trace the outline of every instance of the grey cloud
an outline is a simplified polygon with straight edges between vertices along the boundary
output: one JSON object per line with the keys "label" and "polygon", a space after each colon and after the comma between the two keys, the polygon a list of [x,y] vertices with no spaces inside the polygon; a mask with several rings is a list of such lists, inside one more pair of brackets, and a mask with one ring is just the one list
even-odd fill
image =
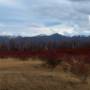
{"label": "grey cloud", "polygon": [[84,14],[88,14],[86,15],[90,14],[90,0],[68,0],[71,1],[72,5],[73,8],[79,12]]}
{"label": "grey cloud", "polygon": [[70,26],[70,25],[74,27],[77,32],[83,34],[83,32],[86,33],[85,31],[88,30],[86,31],[90,31],[89,20],[88,21],[88,16],[90,13],[90,2],[89,2],[90,0],[54,0],[56,1],[52,0],[36,0],[38,1],[31,0],[27,0],[29,7],[28,5],[29,15],[31,16],[30,18],[34,17],[32,18],[35,19],[35,22],[39,22],[45,25],[53,25],[55,23],[60,24],[58,23],[62,24],[60,23],[66,24]]}
{"label": "grey cloud", "polygon": [[[89,31],[90,29],[90,27],[88,23],[89,23],[88,16],[90,13],[90,2],[89,2],[90,0],[20,0],[21,2],[23,1],[23,3],[25,11],[21,10],[20,11],[18,10],[2,8],[0,7],[1,10],[0,11],[1,14],[0,21],[3,22],[11,24],[12,22],[12,24],[16,24],[17,22],[16,28],[14,28],[15,31],[17,32],[21,32],[23,31],[23,27],[29,25],[30,27],[34,26],[32,27],[38,27],[36,28],[40,27],[35,24],[31,25],[29,24],[34,23],[38,23],[38,25],[46,25],[44,26],[49,27],[51,26],[64,24],[66,25],[73,26],[77,32],[81,33],[82,29],[84,32],[85,30]],[[9,30],[9,31],[13,29],[13,26],[12,28],[11,26],[5,29],[5,27],[3,30]],[[20,25],[20,27],[17,26]]]}
{"label": "grey cloud", "polygon": [[90,1],[90,0],[71,0],[69,1],[78,2],[85,2]]}
{"label": "grey cloud", "polygon": [[78,11],[74,9],[71,5],[67,3],[66,5],[62,4],[58,4],[54,5],[56,4],[48,6],[44,6],[41,8],[37,8],[35,12],[38,16],[41,16],[39,17],[45,21],[48,20],[56,20],[58,22],[68,23],[75,24],[80,24],[86,21],[87,17],[87,16],[82,14],[78,12],[76,12]]}

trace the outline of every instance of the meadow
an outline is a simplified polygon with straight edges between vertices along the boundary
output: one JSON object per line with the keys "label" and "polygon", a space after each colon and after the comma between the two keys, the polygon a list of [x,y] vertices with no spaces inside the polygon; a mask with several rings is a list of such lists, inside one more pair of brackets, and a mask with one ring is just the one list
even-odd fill
{"label": "meadow", "polygon": [[[62,60],[62,62],[56,65],[54,68],[53,68],[49,66],[53,64],[47,63],[49,62],[44,60],[46,59],[34,58],[23,59],[21,58],[12,58],[8,57],[10,58],[1,58],[0,61],[0,90],[90,90],[90,82],[89,71],[87,67],[84,71],[84,69],[82,69],[83,73],[82,71],[80,75],[80,72],[79,67],[71,68],[74,71],[76,70],[77,73],[73,72],[70,70],[69,70],[71,66],[70,66],[71,64],[67,62]],[[80,77],[84,77],[83,76],[87,78],[85,80]],[[75,61],[74,57],[71,58],[74,60]],[[88,71],[88,76],[86,76],[87,74]],[[65,59],[65,58],[66,57],[62,58]],[[72,63],[74,64],[76,62]],[[86,63],[85,65],[87,65]],[[75,65],[71,65],[73,66]],[[80,61],[80,58],[79,59]],[[89,65],[88,66],[89,68]]]}

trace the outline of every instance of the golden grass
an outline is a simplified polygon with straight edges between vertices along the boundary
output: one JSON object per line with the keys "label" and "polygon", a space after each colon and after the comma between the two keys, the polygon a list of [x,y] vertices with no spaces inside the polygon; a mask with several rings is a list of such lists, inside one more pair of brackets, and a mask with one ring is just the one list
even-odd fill
{"label": "golden grass", "polygon": [[88,77],[88,83],[86,84],[81,83],[80,79],[76,77],[70,73],[63,72],[63,70],[54,70],[52,71],[46,68],[42,67],[42,64],[43,62],[39,60],[32,60],[32,59],[25,61],[18,60],[18,59],[9,58],[7,59],[0,59],[0,90],[90,90],[90,80]]}

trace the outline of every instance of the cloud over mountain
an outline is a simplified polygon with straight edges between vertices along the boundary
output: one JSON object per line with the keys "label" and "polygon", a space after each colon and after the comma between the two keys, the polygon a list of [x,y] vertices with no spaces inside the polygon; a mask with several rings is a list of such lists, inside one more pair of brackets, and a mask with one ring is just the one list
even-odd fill
{"label": "cloud over mountain", "polygon": [[[9,32],[16,35],[26,35],[31,36],[41,34],[51,34],[55,32],[56,33],[61,33],[65,35],[75,35],[80,34],[80,35],[84,34],[85,35],[89,35],[90,33],[90,0],[52,0],[54,1],[50,0],[0,0],[0,32],[4,32],[9,33]],[[63,24],[63,28],[62,26]]]}

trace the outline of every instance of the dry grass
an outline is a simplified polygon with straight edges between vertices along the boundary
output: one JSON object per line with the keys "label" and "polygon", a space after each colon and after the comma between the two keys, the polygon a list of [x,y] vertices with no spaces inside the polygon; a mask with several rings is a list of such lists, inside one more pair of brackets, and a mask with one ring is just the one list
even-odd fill
{"label": "dry grass", "polygon": [[61,67],[58,67],[54,70],[52,71],[46,68],[42,67],[42,64],[43,62],[39,60],[33,60],[21,61],[17,59],[7,58],[9,59],[0,59],[0,90],[90,90],[90,80],[88,77],[88,83],[84,84],[85,83],[81,83],[81,80],[75,76],[73,74],[64,72],[62,69],[58,69]]}

